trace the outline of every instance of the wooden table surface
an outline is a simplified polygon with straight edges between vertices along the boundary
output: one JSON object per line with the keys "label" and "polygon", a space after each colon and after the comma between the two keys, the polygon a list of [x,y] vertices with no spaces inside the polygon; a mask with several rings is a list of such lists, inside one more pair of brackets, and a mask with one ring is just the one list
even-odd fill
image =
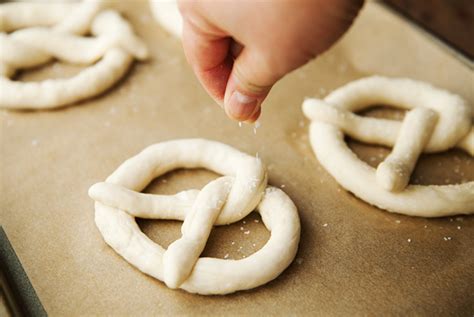
{"label": "wooden table surface", "polygon": [[470,0],[431,0],[427,1],[405,0],[384,0],[385,2],[412,19],[425,28],[432,32],[458,50],[463,52],[469,58],[474,59],[474,1]]}

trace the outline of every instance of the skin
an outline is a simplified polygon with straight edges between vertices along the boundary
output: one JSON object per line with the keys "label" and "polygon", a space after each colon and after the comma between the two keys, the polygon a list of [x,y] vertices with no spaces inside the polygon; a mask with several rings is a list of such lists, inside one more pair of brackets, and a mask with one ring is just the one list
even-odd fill
{"label": "skin", "polygon": [[260,116],[262,103],[275,83],[291,71],[305,64],[326,50],[343,35],[352,23],[364,1],[362,0],[179,0],[179,6],[183,19],[183,46],[187,59],[204,88],[217,103],[222,106],[229,117],[239,121],[254,122]]}

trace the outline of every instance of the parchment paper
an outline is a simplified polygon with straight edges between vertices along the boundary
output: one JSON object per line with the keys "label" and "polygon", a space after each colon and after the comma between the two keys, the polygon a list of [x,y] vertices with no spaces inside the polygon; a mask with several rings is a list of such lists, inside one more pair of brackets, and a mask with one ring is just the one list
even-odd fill
{"label": "parchment paper", "polygon": [[[306,120],[300,110],[304,97],[321,96],[351,80],[373,74],[408,77],[424,80],[457,93],[474,103],[474,79],[472,70],[417,30],[376,3],[368,3],[352,30],[331,50],[310,64],[286,77],[272,91],[264,107],[260,126],[255,136],[252,125],[239,128],[238,123],[229,120],[204,92],[185,61],[179,41],[166,33],[152,20],[146,2],[122,1],[118,6],[150,48],[153,58],[145,63],[137,63],[120,83],[101,96],[79,104],[54,111],[1,111],[0,183],[1,187],[0,220],[45,308],[50,315],[173,315],[310,315],[387,314],[470,315],[474,313],[472,290],[474,283],[474,220],[472,216],[437,219],[412,218],[382,211],[365,203],[342,189],[319,164],[309,146]],[[271,185],[282,186],[298,207],[302,226],[301,242],[296,260],[280,277],[263,287],[226,296],[204,297],[166,288],[164,284],[139,272],[106,245],[94,224],[93,202],[87,195],[88,187],[103,180],[125,160],[152,144],[163,140],[198,137],[222,141],[250,154],[258,154],[268,166]],[[255,213],[243,221],[214,229],[204,255],[237,259],[252,253],[263,245],[269,236]],[[421,159],[412,181],[425,184],[454,183],[474,179],[473,159],[458,150],[447,153],[425,156]],[[208,171],[176,171],[155,181],[146,191],[156,193],[172,193],[185,188],[199,188],[216,176]],[[165,247],[179,236],[180,221],[138,221],[144,232]],[[69,76],[79,71],[80,67],[55,63],[37,70],[26,72],[20,79],[27,80]],[[375,166],[390,150],[351,142],[357,154]],[[251,233],[245,236],[240,227]]]}

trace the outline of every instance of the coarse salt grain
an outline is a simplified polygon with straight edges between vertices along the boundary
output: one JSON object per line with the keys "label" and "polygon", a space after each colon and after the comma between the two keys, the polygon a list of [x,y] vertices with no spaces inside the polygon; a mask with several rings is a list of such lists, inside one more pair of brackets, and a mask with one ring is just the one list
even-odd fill
{"label": "coarse salt grain", "polygon": [[229,256],[229,254],[226,254],[224,257],[224,259],[227,259]]}
{"label": "coarse salt grain", "polygon": [[410,243],[412,240],[409,238],[406,240]]}
{"label": "coarse salt grain", "polygon": [[327,227],[328,225],[328,223],[324,223],[323,226],[323,227]]}
{"label": "coarse salt grain", "polygon": [[247,235],[250,234],[250,230],[246,231],[243,233]]}

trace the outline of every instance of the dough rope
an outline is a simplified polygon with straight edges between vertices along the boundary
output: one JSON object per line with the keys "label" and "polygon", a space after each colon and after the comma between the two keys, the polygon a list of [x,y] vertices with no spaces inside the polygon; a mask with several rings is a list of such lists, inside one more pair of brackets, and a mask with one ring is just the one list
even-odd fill
{"label": "dough rope", "polygon": [[[295,205],[283,191],[267,185],[267,176],[265,168],[260,160],[221,143],[202,139],[184,139],[155,144],[125,162],[103,182],[93,185],[89,191],[90,197],[95,200],[95,222],[104,239],[112,248],[129,262],[143,272],[165,282],[169,288],[180,288],[192,293],[207,294],[224,294],[256,287],[273,280],[290,264],[296,255],[300,234],[300,223]],[[263,223],[272,234],[262,249],[242,260],[228,260],[199,257],[205,246],[213,226],[227,224],[238,221],[256,209],[261,215]],[[139,193],[155,178],[177,168],[203,168],[225,175],[207,184],[202,190],[187,190],[174,195],[156,195]],[[165,250],[142,233],[133,217],[183,220],[182,237],[174,242]]]}
{"label": "dough rope", "polygon": [[183,20],[178,8],[177,0],[164,1],[158,0],[149,0],[150,9],[156,21],[166,30],[177,38],[181,38],[182,34],[182,28]]}
{"label": "dough rope", "polygon": [[[14,31],[10,34],[0,32],[0,107],[15,109],[40,109],[60,107],[97,95],[109,88],[124,75],[135,58],[143,61],[149,55],[146,46],[134,33],[130,25],[116,11],[110,10],[100,11],[106,6],[100,1],[86,1],[78,4],[43,4],[19,3],[0,5],[0,27],[2,31]],[[19,82],[10,79],[17,70],[39,66],[52,60],[57,59],[68,63],[83,64],[97,63],[84,69],[78,75],[65,79],[46,80],[38,82]],[[82,37],[90,31],[94,37]]]}
{"label": "dough rope", "polygon": [[[474,129],[472,123],[474,111],[461,97],[419,81],[374,76],[354,81],[337,89],[323,99],[306,99],[303,104],[304,114],[312,121],[310,127],[310,141],[317,158],[325,168],[343,187],[362,199],[382,209],[412,216],[436,217],[460,214],[470,214],[474,212],[474,182],[452,185],[408,185],[409,179],[421,152],[431,153],[443,151],[456,147],[474,156]],[[344,140],[344,133],[362,142],[393,147],[392,153],[375,169],[359,159],[348,147]],[[353,113],[378,104],[382,104],[409,110],[402,122],[393,120],[361,117]]]}

